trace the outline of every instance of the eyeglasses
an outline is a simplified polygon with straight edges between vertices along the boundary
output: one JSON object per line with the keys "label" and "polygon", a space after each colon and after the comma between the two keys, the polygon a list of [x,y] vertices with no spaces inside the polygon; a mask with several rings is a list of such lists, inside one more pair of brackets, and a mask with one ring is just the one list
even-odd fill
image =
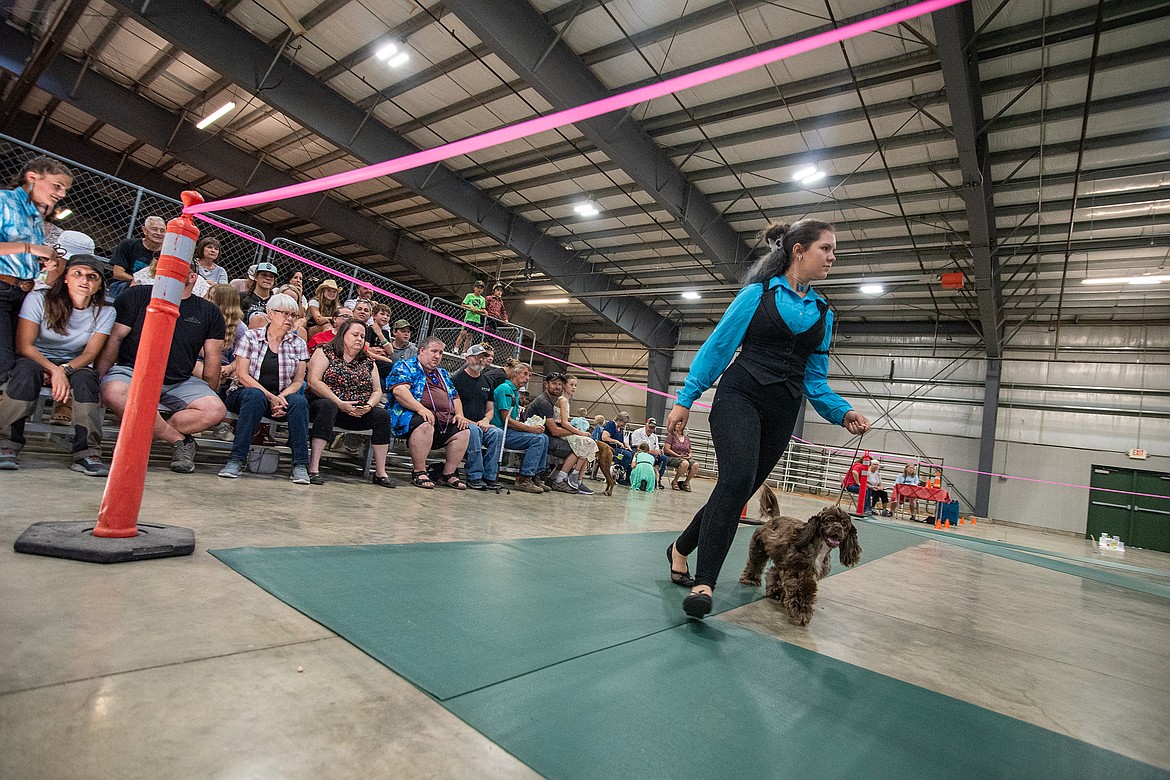
{"label": "eyeglasses", "polygon": [[293,311],[283,310],[271,310],[268,314],[281,314],[289,317],[293,317],[297,316],[297,312]]}

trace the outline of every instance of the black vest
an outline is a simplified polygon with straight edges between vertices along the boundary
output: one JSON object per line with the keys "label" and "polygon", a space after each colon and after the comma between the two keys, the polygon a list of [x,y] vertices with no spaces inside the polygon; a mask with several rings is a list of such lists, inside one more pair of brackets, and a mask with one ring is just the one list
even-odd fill
{"label": "black vest", "polygon": [[825,354],[819,351],[825,333],[825,315],[829,306],[820,298],[815,302],[821,315],[816,323],[802,334],[794,334],[785,322],[777,309],[774,289],[765,288],[761,300],[746,331],[736,363],[750,375],[761,386],[783,384],[794,399],[802,397],[804,389],[804,375],[808,357],[815,353]]}

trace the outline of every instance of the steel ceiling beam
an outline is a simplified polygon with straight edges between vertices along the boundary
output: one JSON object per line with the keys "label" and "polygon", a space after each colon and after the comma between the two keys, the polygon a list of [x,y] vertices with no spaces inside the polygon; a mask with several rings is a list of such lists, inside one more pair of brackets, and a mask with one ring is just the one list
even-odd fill
{"label": "steel ceiling beam", "polygon": [[[679,223],[693,242],[700,247],[725,281],[738,283],[748,268],[751,250],[701,191],[695,187],[626,110],[577,123],[579,129]],[[490,4],[477,0],[445,0],[444,4],[525,82],[558,110],[612,96],[611,92],[567,45],[562,38],[526,0],[495,0]]]}
{"label": "steel ceiling beam", "polygon": [[49,65],[60,53],[68,37],[76,26],[88,4],[88,0],[71,0],[58,13],[47,32],[37,43],[36,47],[30,54],[24,67],[14,72],[16,78],[0,106],[0,128],[7,127],[16,116],[21,106],[40,76]]}
{"label": "steel ceiling beam", "polygon": [[[503,204],[491,198],[441,164],[399,173],[393,178],[442,207],[454,212],[501,244],[528,258],[547,275],[567,278],[570,292],[603,292],[611,282],[606,276],[588,273],[590,267],[553,237],[543,234]],[[262,86],[257,82],[277,52],[231,20],[219,14],[202,0],[152,0],[143,12],[136,3],[114,0],[115,6],[217,72],[230,78],[253,94]],[[321,137],[352,152],[358,158],[370,164],[415,152],[419,149],[292,62],[285,62],[279,82],[264,87],[263,100],[318,133]],[[618,323],[633,338],[651,348],[672,349],[678,326],[639,300],[591,298],[588,306],[600,315]],[[253,191],[264,188],[254,182],[248,188]]]}
{"label": "steel ceiling beam", "polygon": [[934,12],[932,16],[962,174],[962,195],[964,199],[978,301],[979,320],[988,357],[1000,358],[1003,337],[1002,314],[1002,289],[999,275],[991,161],[986,134],[977,62],[975,58],[973,13],[968,3]]}

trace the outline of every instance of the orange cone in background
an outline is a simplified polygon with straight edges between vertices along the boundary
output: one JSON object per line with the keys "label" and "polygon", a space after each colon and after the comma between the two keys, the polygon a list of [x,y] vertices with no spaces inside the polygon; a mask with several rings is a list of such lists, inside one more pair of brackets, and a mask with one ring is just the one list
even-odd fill
{"label": "orange cone in background", "polygon": [[748,504],[745,504],[741,512],[740,518],[742,519],[747,518],[748,506]]}
{"label": "orange cone in background", "polygon": [[941,522],[937,517],[934,524],[934,528],[937,530],[941,530],[942,526]]}
{"label": "orange cone in background", "polygon": [[944,524],[944,529],[948,531],[951,527],[951,523],[949,519],[947,519]]}
{"label": "orange cone in background", "polygon": [[961,517],[958,524],[961,525],[965,525],[966,523],[966,519]]}
{"label": "orange cone in background", "polygon": [[971,518],[971,523],[972,525],[976,525],[977,524],[977,520],[973,515]]}

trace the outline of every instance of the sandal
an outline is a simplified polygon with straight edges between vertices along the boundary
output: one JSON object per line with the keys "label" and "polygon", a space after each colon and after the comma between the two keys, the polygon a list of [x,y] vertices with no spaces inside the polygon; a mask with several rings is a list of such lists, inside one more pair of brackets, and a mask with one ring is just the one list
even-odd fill
{"label": "sandal", "polygon": [[677,482],[673,481],[671,483],[671,489],[674,490],[681,490],[681,482]]}
{"label": "sandal", "polygon": [[713,603],[711,595],[703,593],[692,593],[684,599],[682,606],[684,611],[689,617],[701,619],[712,611]]}
{"label": "sandal", "polygon": [[411,471],[411,482],[414,486],[425,489],[434,489],[435,485],[429,476],[426,471]]}
{"label": "sandal", "polygon": [[688,570],[680,572],[673,569],[673,559],[674,543],[672,542],[667,549],[668,564],[671,566],[670,572],[671,580],[676,584],[685,587],[694,587],[694,580]]}
{"label": "sandal", "polygon": [[387,488],[397,488],[398,483],[387,475],[378,476],[374,475],[371,480],[372,484]]}
{"label": "sandal", "polygon": [[687,492],[693,492],[689,482],[684,482],[680,484],[680,490]]}
{"label": "sandal", "polygon": [[439,483],[440,484],[446,487],[461,490],[467,490],[467,485],[459,479],[457,472],[449,474],[443,474]]}

